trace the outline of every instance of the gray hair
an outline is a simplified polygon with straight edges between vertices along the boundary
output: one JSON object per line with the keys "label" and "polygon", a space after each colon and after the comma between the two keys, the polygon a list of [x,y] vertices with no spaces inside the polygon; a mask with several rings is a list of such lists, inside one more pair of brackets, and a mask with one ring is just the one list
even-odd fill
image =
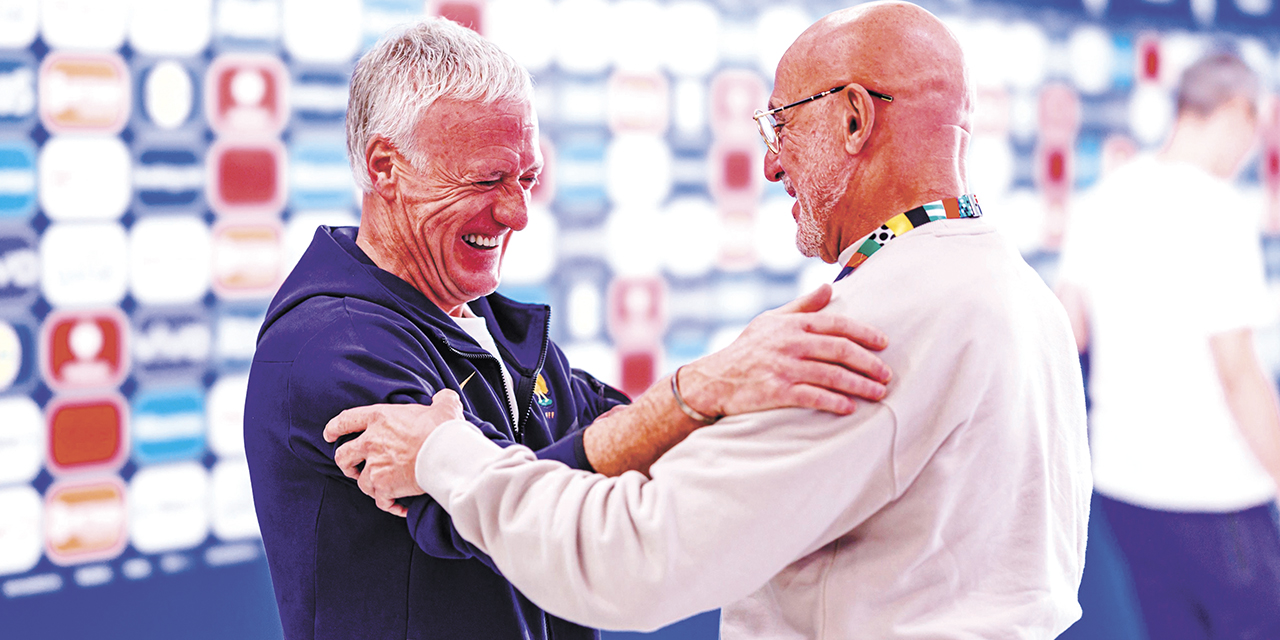
{"label": "gray hair", "polygon": [[1182,75],[1177,92],[1177,113],[1188,112],[1203,116],[1207,116],[1224,104],[1237,97],[1242,97],[1256,103],[1259,98],[1260,82],[1258,75],[1239,57],[1232,52],[1221,51],[1204,56],[1188,67]]}
{"label": "gray hair", "polygon": [[352,76],[346,122],[348,159],[358,186],[368,193],[372,188],[365,166],[365,152],[370,139],[375,136],[384,136],[416,167],[422,166],[426,150],[415,148],[412,134],[426,109],[438,99],[445,98],[489,104],[501,100],[532,101],[532,83],[528,72],[509,55],[473,31],[443,18],[430,18],[387,35],[358,60]]}

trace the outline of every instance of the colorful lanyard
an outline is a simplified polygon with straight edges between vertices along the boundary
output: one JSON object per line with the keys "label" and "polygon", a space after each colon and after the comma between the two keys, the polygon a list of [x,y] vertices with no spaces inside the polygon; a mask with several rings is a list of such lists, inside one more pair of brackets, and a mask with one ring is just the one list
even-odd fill
{"label": "colorful lanyard", "polygon": [[838,281],[849,275],[859,266],[883,247],[891,240],[915,228],[936,220],[944,219],[979,218],[982,213],[975,196],[963,195],[957,198],[949,198],[925,204],[895,216],[884,223],[881,227],[853,245],[857,248],[834,281]]}

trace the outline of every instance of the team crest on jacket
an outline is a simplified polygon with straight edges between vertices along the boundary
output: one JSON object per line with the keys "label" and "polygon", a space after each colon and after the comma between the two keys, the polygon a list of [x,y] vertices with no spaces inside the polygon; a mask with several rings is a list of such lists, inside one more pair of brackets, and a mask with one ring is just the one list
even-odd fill
{"label": "team crest on jacket", "polygon": [[549,388],[543,376],[539,373],[536,379],[534,392],[536,402],[540,407],[547,408],[553,404],[553,400],[549,396]]}

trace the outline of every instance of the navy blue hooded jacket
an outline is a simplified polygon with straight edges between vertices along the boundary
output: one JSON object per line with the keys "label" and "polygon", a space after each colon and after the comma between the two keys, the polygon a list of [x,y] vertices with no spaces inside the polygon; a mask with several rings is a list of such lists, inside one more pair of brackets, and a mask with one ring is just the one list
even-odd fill
{"label": "navy blue hooded jacket", "polygon": [[[319,228],[309,248],[270,304],[251,367],[244,421],[244,437],[257,514],[285,634],[288,639],[364,638],[461,639],[541,638],[567,640],[599,637],[597,632],[546,614],[520,594],[494,569],[490,560],[456,533],[446,512],[426,495],[403,499],[408,518],[383,513],[333,462],[336,445],[323,441],[325,423],[346,408],[377,403],[430,403],[433,393],[445,387],[459,392],[467,419],[500,444],[522,443],[542,457],[589,470],[580,430],[613,406],[626,401],[625,395],[570,367],[561,351],[548,340],[549,306],[519,304],[495,294],[470,302],[474,314],[485,318],[514,382],[519,424],[513,427],[498,362],[413,286],[378,267],[355,245],[356,228]],[[474,374],[463,391],[458,386]]]}

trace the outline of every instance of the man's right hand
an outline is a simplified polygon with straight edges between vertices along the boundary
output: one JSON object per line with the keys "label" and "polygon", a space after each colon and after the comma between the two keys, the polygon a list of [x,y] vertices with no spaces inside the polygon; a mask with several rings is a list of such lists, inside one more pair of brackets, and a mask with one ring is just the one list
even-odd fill
{"label": "man's right hand", "polygon": [[724,349],[693,362],[681,369],[679,380],[681,394],[692,408],[706,415],[723,416],[784,407],[810,408],[845,415],[855,411],[854,398],[876,401],[884,397],[892,372],[873,352],[887,347],[887,337],[876,329],[862,325],[842,315],[821,311],[831,299],[832,287],[826,283],[812,292],[754,319],[737,339]]}

